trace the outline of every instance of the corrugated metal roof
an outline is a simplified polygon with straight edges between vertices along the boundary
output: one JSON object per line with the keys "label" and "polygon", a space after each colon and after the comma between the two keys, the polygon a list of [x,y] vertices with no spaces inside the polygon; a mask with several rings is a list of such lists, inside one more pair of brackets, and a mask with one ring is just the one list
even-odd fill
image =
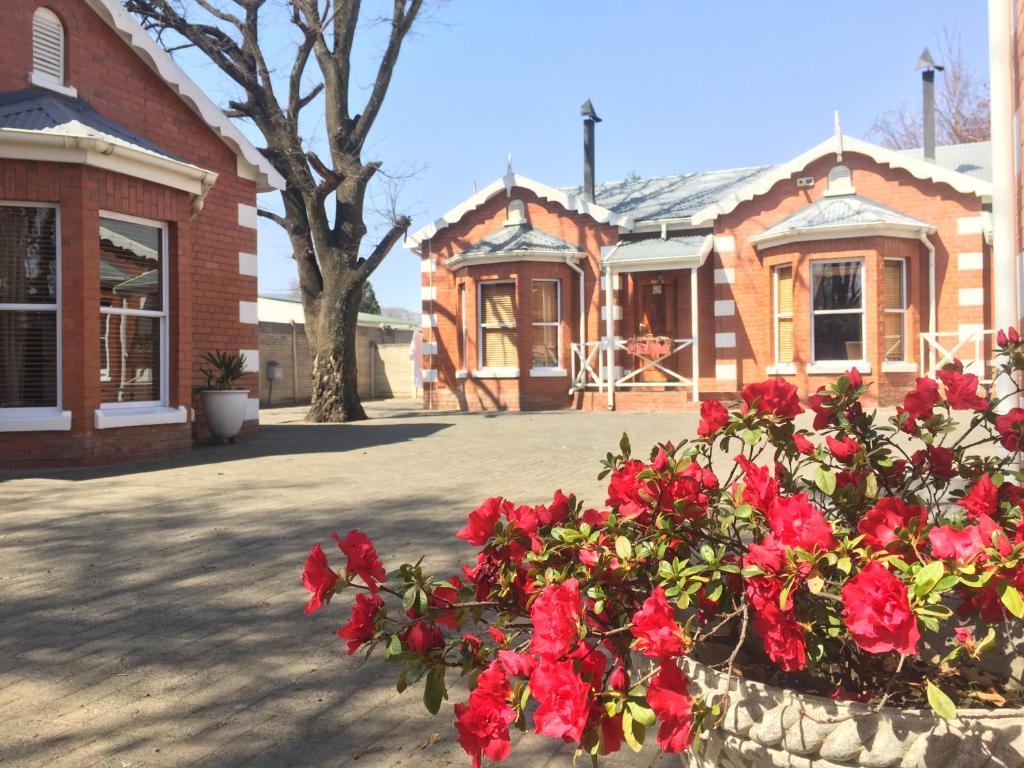
{"label": "corrugated metal roof", "polygon": [[823,197],[788,216],[756,235],[752,240],[754,242],[791,233],[816,229],[849,226],[876,225],[893,225],[926,229],[930,228],[929,224],[858,195],[847,195],[834,197]]}
{"label": "corrugated metal roof", "polygon": [[[298,324],[304,323],[304,313],[301,300],[294,298],[275,296],[264,296],[260,295],[257,301],[258,318],[260,322],[285,323],[294,322]],[[420,327],[417,323],[402,319],[380,315],[360,312],[357,321],[359,325],[368,326],[379,326],[383,325],[397,328],[414,329]]]}
{"label": "corrugated metal roof", "polygon": [[177,161],[182,159],[143,138],[136,135],[99,114],[92,106],[82,99],[69,97],[49,91],[36,89],[28,89],[20,91],[0,94],[0,128],[7,128],[101,138],[143,149]]}
{"label": "corrugated metal roof", "polygon": [[[936,147],[935,164],[977,178],[987,181],[992,181],[991,152],[991,141],[941,146]],[[923,158],[923,148],[918,148],[902,150],[907,154],[916,158]]]}
{"label": "corrugated metal roof", "polygon": [[712,236],[707,233],[682,235],[665,238],[655,237],[621,242],[603,263],[606,266],[627,266],[632,263],[661,261],[670,262],[693,261],[701,257],[703,249],[710,250],[708,239]]}
{"label": "corrugated metal roof", "polygon": [[504,226],[473,244],[469,248],[456,255],[462,257],[487,255],[504,252],[525,251],[534,251],[571,254],[579,253],[580,249],[568,242],[540,230],[535,229],[528,224]]}

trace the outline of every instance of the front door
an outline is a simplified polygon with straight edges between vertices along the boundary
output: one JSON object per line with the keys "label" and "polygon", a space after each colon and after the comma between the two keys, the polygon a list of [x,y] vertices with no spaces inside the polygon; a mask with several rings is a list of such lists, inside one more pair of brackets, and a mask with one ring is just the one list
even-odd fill
{"label": "front door", "polygon": [[[659,280],[640,283],[638,294],[638,310],[636,316],[638,320],[637,336],[661,336],[675,339],[675,302],[674,281],[663,282]],[[669,378],[662,372],[656,369],[647,369],[638,378],[642,381],[656,382],[665,381]],[[674,369],[675,354],[659,363],[667,368]],[[634,357],[634,367],[645,365],[643,360]]]}

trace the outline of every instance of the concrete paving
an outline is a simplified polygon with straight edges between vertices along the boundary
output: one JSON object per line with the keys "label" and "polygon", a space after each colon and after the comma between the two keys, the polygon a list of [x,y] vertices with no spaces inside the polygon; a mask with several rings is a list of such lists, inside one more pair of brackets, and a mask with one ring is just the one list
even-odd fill
{"label": "concrete paving", "polygon": [[[451,573],[473,550],[453,537],[469,510],[490,494],[538,504],[559,487],[602,504],[598,462],[627,429],[637,447],[694,433],[694,413],[421,414],[408,402],[371,403],[372,421],[345,425],[307,425],[299,408],[263,411],[260,436],[239,445],[202,447],[179,459],[103,469],[0,477],[0,766],[74,767],[239,766],[462,766],[469,762],[452,735],[450,702],[436,719],[424,711],[418,690],[395,694],[395,668],[347,657],[335,633],[349,604],[347,598],[308,619],[303,614],[302,562],[313,542],[330,543],[329,532],[360,528],[376,541],[388,568],[423,554],[436,573]],[[528,733],[506,766],[571,766],[571,749]],[[649,750],[608,760],[609,766],[678,766],[678,760]],[[466,690],[455,683],[451,700],[463,700]]]}

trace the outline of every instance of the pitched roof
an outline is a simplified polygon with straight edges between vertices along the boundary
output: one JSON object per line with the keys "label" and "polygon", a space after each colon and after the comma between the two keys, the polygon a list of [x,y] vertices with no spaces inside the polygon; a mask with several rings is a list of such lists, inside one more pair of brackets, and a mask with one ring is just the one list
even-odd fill
{"label": "pitched roof", "polygon": [[459,257],[470,257],[512,252],[540,252],[570,255],[580,253],[580,249],[570,243],[524,223],[520,224],[503,226],[459,253]]}
{"label": "pitched roof", "polygon": [[903,231],[910,236],[916,236],[920,233],[934,231],[934,226],[858,195],[851,194],[840,196],[825,196],[804,207],[750,238],[755,245],[766,246],[790,242],[808,237],[820,237],[826,232],[834,238],[850,234],[855,230],[874,230],[895,233]]}
{"label": "pitched roof", "polygon": [[[935,148],[936,157],[933,162],[945,168],[986,181],[992,181],[991,152],[991,141],[939,146]],[[923,148],[900,150],[909,156],[924,160]]]}
{"label": "pitched roof", "polygon": [[[278,296],[260,295],[257,300],[257,310],[259,322],[284,323],[294,322],[299,325],[304,323],[304,312],[301,300],[294,298]],[[357,324],[363,326],[389,326],[399,329],[414,330],[420,328],[417,323],[402,319],[369,313],[359,312]]]}
{"label": "pitched roof", "polygon": [[702,265],[713,246],[713,236],[708,233],[681,235],[667,238],[653,237],[621,242],[609,252],[602,262],[603,266],[612,268],[618,271],[626,271],[643,267],[652,268],[688,268]]}

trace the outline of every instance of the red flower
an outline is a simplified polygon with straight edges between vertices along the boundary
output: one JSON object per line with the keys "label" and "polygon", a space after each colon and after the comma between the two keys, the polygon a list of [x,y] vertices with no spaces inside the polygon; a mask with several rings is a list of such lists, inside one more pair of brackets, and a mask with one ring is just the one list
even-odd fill
{"label": "red flower", "polygon": [[797,621],[792,602],[792,595],[788,596],[785,607],[780,606],[782,581],[774,578],[756,577],[747,580],[747,597],[753,611],[752,625],[761,637],[766,654],[781,669],[788,672],[799,671],[806,667],[806,643],[803,629]]}
{"label": "red flower", "polygon": [[547,586],[535,600],[530,611],[530,615],[534,630],[530,646],[532,652],[546,658],[560,658],[568,654],[579,638],[579,625],[582,617],[578,583],[576,579],[568,579],[563,584]]}
{"label": "red flower", "polygon": [[754,464],[741,454],[733,459],[741,467],[745,476],[745,483],[742,495],[742,500],[765,514],[779,492],[779,481],[772,477],[767,467]]}
{"label": "red flower", "polygon": [[645,600],[642,607],[633,615],[631,632],[637,641],[634,647],[646,656],[659,659],[668,659],[682,654],[685,650],[685,635],[679,624],[675,621],[672,608],[668,602],[663,587],[656,587],[649,598]]}
{"label": "red flower", "polygon": [[685,675],[674,662],[667,661],[662,663],[647,687],[647,700],[660,721],[657,737],[657,741],[662,751],[674,753],[683,751],[691,746],[693,733],[692,708],[693,701],[688,692],[688,680]]}
{"label": "red flower", "polygon": [[927,420],[934,416],[934,407],[940,400],[937,382],[929,378],[917,378],[915,388],[904,396],[903,408],[913,420]]}
{"label": "red flower", "polygon": [[[457,602],[458,594],[462,587],[462,581],[456,576],[451,576],[448,580],[449,586],[441,586],[435,587],[428,597],[428,606],[437,609],[443,609]],[[441,610],[434,613],[433,618],[436,624],[444,626],[453,631],[457,629],[459,620],[458,611],[454,610]],[[421,614],[414,608],[408,612],[411,618],[416,618]]]}
{"label": "red flower", "polygon": [[560,488],[555,491],[552,503],[548,507],[538,506],[537,510],[540,522],[543,525],[561,524],[566,518],[569,512],[570,498],[564,495]]}
{"label": "red flower", "polygon": [[532,534],[536,532],[540,521],[537,509],[526,505],[521,505],[513,509],[506,510],[507,518],[511,522],[520,530],[528,534]]}
{"label": "red flower", "polygon": [[983,515],[994,515],[996,511],[998,502],[998,491],[988,475],[982,475],[980,479],[972,486],[966,496],[959,500],[957,504],[965,509],[969,518],[976,519]]}
{"label": "red flower", "polygon": [[379,560],[375,549],[370,539],[364,534],[357,530],[352,530],[347,535],[345,539],[341,539],[336,532],[330,535],[341,550],[347,557],[346,574],[350,579],[353,574],[361,577],[370,589],[371,593],[376,595],[378,584],[386,582],[387,578],[382,564]]}
{"label": "red flower", "polygon": [[803,435],[798,433],[793,435],[792,441],[798,452],[805,455],[812,455],[814,452],[814,445]]}
{"label": "red flower", "polygon": [[353,655],[358,648],[365,642],[373,638],[375,627],[375,619],[378,611],[385,605],[378,595],[370,596],[364,594],[357,594],[349,622],[335,633],[341,638],[348,640],[348,655]]}
{"label": "red flower", "polygon": [[1001,348],[1013,344],[1017,344],[1020,340],[1020,336],[1017,330],[1012,327],[1010,327],[1005,331],[1001,329],[997,332],[996,342],[997,340],[997,346]]}
{"label": "red flower", "polygon": [[863,387],[863,379],[861,374],[856,367],[853,367],[843,374],[848,380],[851,389],[855,390]]}
{"label": "red flower", "polygon": [[916,655],[918,642],[920,638],[916,617],[910,607],[907,588],[903,582],[891,573],[879,561],[872,561],[844,585],[841,592],[844,606],[844,618],[850,634],[861,648],[870,653],[883,653],[894,650],[902,654]]}
{"label": "red flower", "polygon": [[416,621],[404,632],[404,645],[420,656],[426,656],[431,650],[443,646],[444,639],[440,631],[435,625],[422,621]]}
{"label": "red flower", "polygon": [[1008,450],[1015,453],[1020,450],[1022,443],[1022,431],[1024,431],[1024,408],[1013,407],[1006,414],[996,417],[995,428],[999,434],[1002,446]]}
{"label": "red flower", "polygon": [[556,661],[542,658],[530,678],[530,692],[539,705],[533,717],[537,733],[563,739],[566,743],[579,741],[586,726],[589,714],[591,686],[574,671],[572,660]]}
{"label": "red flower", "polygon": [[930,530],[928,536],[933,556],[937,558],[956,561],[963,566],[979,556],[982,561],[988,560],[983,550],[993,546],[993,533],[995,536],[997,549],[1004,555],[1008,555],[1012,548],[1002,528],[988,515],[980,515],[977,524],[958,530],[949,526],[937,526]]}
{"label": "red flower", "polygon": [[859,532],[864,535],[864,542],[876,549],[885,549],[892,543],[899,540],[897,530],[907,528],[912,520],[918,520],[918,532],[922,529],[927,521],[927,512],[925,508],[918,505],[907,504],[901,499],[893,497],[886,497],[878,500],[875,506],[868,510],[857,526]]}
{"label": "red flower", "polygon": [[486,500],[476,509],[469,513],[466,526],[459,530],[456,536],[474,546],[483,546],[492,535],[500,517],[503,512],[508,513],[512,508],[512,504],[499,497],[491,497]]}
{"label": "red flower", "polygon": [[637,474],[649,468],[643,462],[634,459],[628,461],[619,469],[613,472],[609,481],[607,505],[616,507],[618,515],[621,519],[626,520],[641,518],[641,522],[646,522],[650,515],[651,506],[656,497],[648,483],[637,478]]}
{"label": "red flower", "polygon": [[986,411],[990,404],[989,400],[978,395],[979,383],[977,376],[973,374],[965,374],[953,369],[942,369],[935,374],[946,387],[946,398],[952,408],[956,410]]}
{"label": "red flower", "polygon": [[833,423],[836,415],[834,409],[835,404],[832,398],[827,392],[824,387],[821,387],[816,394],[809,397],[807,401],[808,405],[816,414],[813,423],[813,429],[818,432]]}
{"label": "red flower", "polygon": [[505,650],[498,650],[498,660],[502,667],[508,675],[520,677],[527,677],[531,675],[537,664],[537,660],[532,656]]}
{"label": "red flower", "polygon": [[935,445],[930,445],[926,449],[918,450],[911,456],[911,460],[914,465],[919,467],[927,465],[933,475],[941,479],[952,479],[956,473],[953,467],[954,454],[950,449]]}
{"label": "red flower", "polygon": [[804,409],[800,406],[796,387],[779,376],[778,378],[750,384],[744,387],[741,394],[745,403],[744,413],[750,409],[756,401],[757,413],[791,418],[800,415]]}
{"label": "red flower", "polygon": [[511,749],[509,726],[516,718],[515,712],[508,702],[511,692],[507,681],[497,662],[493,662],[479,677],[477,688],[470,693],[467,705],[455,704],[456,723],[460,744],[472,760],[472,768],[480,768],[482,755],[486,755],[489,760],[500,762],[507,758]]}
{"label": "red flower", "polygon": [[965,648],[969,653],[973,653],[975,646],[973,634],[970,628],[964,627],[954,627],[955,638],[954,639],[956,644]]}
{"label": "red flower", "polygon": [[825,518],[823,512],[811,503],[806,494],[800,494],[790,497],[779,497],[774,500],[768,509],[766,516],[769,525],[781,544],[788,547],[801,548],[809,552],[820,551],[830,551],[838,546],[830,524]]}
{"label": "red flower", "polygon": [[709,400],[702,402],[700,410],[700,420],[697,430],[697,434],[702,437],[708,437],[716,433],[728,423],[730,417],[727,409],[717,400]]}
{"label": "red flower", "polygon": [[329,567],[327,559],[319,544],[315,544],[305,562],[302,576],[303,586],[313,594],[305,609],[305,614],[309,615],[323,606],[325,601],[329,599],[340,576]]}
{"label": "red flower", "polygon": [[849,463],[856,454],[860,451],[861,447],[859,443],[851,437],[843,437],[840,441],[830,436],[826,436],[826,444],[829,450],[836,459],[845,463]]}

